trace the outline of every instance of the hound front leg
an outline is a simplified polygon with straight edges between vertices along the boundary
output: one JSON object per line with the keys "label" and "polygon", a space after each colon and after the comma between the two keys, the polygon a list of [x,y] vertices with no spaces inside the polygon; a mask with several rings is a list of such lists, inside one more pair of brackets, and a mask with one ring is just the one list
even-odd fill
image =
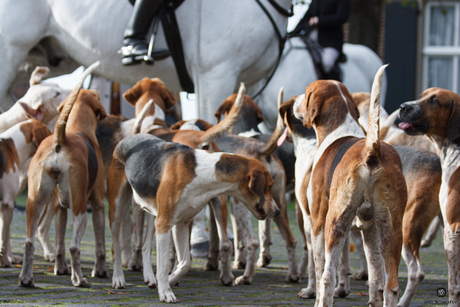
{"label": "hound front leg", "polygon": [[[281,209],[281,215],[274,218],[275,223],[276,223],[281,234],[286,244],[286,247],[288,259],[288,273],[286,277],[285,281],[291,283],[298,283],[300,279],[299,267],[297,263],[296,248],[297,241],[295,239],[290,229],[286,210]],[[286,208],[286,206],[283,207]]]}
{"label": "hound front leg", "polygon": [[54,213],[54,208],[57,203],[57,199],[53,199],[47,203],[45,209],[40,217],[36,235],[40,242],[42,246],[45,260],[51,262],[55,262],[55,252],[53,247],[49,239],[49,231]]}
{"label": "hound front leg", "polygon": [[409,244],[404,244],[403,247],[402,255],[407,267],[408,271],[408,282],[405,291],[398,304],[398,306],[403,307],[408,307],[418,287],[423,280],[425,276],[420,262],[418,250],[416,251],[412,249],[411,241]]}
{"label": "hound front leg", "polygon": [[177,257],[177,261],[175,269],[173,273],[169,277],[169,283],[171,286],[176,285],[185,274],[187,274],[190,269],[191,265],[190,253],[189,240],[189,222],[179,223],[172,227],[172,233]]}
{"label": "hound front leg", "polygon": [[451,229],[451,224],[450,226],[445,219],[444,236],[444,243],[448,266],[449,278],[448,284],[449,292],[449,300],[458,302],[452,306],[460,306],[460,274],[457,273],[460,272],[460,236],[458,232],[453,232]]}
{"label": "hound front leg", "polygon": [[246,237],[246,228],[244,225],[244,221],[246,218],[247,212],[248,210],[237,200],[233,197],[230,198],[231,219],[234,235],[234,256],[233,269],[245,269],[246,265],[246,261],[247,255],[244,241]]}
{"label": "hound front leg", "polygon": [[247,285],[251,284],[255,276],[255,266],[256,262],[257,250],[259,246],[259,243],[252,229],[252,215],[246,207],[240,202],[235,199],[234,198],[235,204],[238,203],[242,206],[238,209],[240,216],[240,223],[239,227],[243,228],[246,235],[246,242],[247,250],[246,265],[245,270],[243,275],[236,278],[235,282],[238,286],[243,284]]}
{"label": "hound front leg", "polygon": [[[175,303],[180,302],[175,296],[172,290],[168,279],[169,267],[169,256],[168,258],[170,241],[171,230],[169,230],[160,234],[156,234],[157,260],[157,274],[158,286],[159,300],[163,302],[171,303]],[[155,222],[157,229],[158,227],[158,218]],[[188,248],[188,242],[187,245]]]}
{"label": "hound front leg", "polygon": [[222,284],[228,286],[235,286],[235,279],[232,273],[231,268],[231,259],[233,248],[231,243],[227,236],[227,208],[226,199],[225,195],[220,197],[216,197],[211,200],[211,206],[214,217],[216,224],[219,237],[220,244],[219,248],[221,261],[221,273],[219,278]]}
{"label": "hound front leg", "polygon": [[272,219],[268,218],[262,221],[258,221],[259,234],[260,248],[259,254],[259,258],[256,263],[258,267],[267,267],[270,263],[272,258],[270,252],[270,245],[272,245],[271,234],[271,225]]}
{"label": "hound front leg", "polygon": [[90,285],[88,281],[82,276],[80,256],[81,251],[80,247],[82,238],[87,224],[86,201],[85,200],[83,208],[84,207],[85,211],[81,212],[81,211],[74,215],[73,222],[73,234],[71,244],[69,250],[70,250],[71,258],[72,274],[71,279],[74,286],[79,287],[89,287]]}
{"label": "hound front leg", "polygon": [[152,266],[151,258],[152,244],[154,238],[155,232],[155,216],[151,215],[152,214],[147,213],[147,227],[145,239],[142,248],[142,254],[143,270],[144,282],[149,288],[154,289],[157,287],[157,283],[155,277]]}

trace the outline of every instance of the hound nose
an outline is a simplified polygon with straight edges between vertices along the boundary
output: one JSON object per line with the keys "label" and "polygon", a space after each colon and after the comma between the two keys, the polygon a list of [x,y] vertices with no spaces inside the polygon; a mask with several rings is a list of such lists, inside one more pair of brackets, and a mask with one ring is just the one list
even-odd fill
{"label": "hound nose", "polygon": [[274,216],[276,217],[280,215],[280,211],[278,207],[275,212],[275,215]]}
{"label": "hound nose", "polygon": [[406,113],[412,111],[413,107],[413,106],[407,103],[407,102],[402,104],[401,104],[400,108],[400,112]]}

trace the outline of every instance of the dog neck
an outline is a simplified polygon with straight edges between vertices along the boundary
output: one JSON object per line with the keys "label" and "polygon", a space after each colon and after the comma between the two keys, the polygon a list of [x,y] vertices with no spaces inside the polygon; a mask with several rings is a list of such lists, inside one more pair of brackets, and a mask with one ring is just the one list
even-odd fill
{"label": "dog neck", "polygon": [[430,137],[431,141],[435,144],[436,149],[439,156],[443,172],[442,174],[443,182],[446,177],[447,180],[455,170],[460,167],[460,147],[459,143],[449,141],[445,140],[443,142],[439,142],[432,137]]}
{"label": "dog neck", "polygon": [[[344,137],[349,137],[366,138],[363,130],[357,121],[351,116],[350,112],[347,112],[345,117],[341,124],[337,128],[330,132],[323,128],[324,124],[318,127],[315,124],[313,127],[315,131],[318,138],[318,150],[316,154],[313,166],[315,165],[318,160],[329,146],[337,140]],[[332,126],[332,121],[336,122],[338,120],[330,118],[329,122],[330,121]],[[325,124],[328,125],[327,121]]]}
{"label": "dog neck", "polygon": [[14,125],[22,121],[24,121],[28,119],[23,108],[17,103],[16,103],[7,111],[1,114],[0,115],[0,133],[5,131]]}

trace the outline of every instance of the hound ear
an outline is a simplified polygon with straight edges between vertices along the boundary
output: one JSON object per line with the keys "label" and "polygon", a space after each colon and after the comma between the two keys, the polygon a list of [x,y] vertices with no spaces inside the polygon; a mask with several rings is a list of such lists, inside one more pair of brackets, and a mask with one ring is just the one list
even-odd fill
{"label": "hound ear", "polygon": [[33,119],[29,122],[27,122],[23,124],[21,124],[20,129],[23,134],[24,134],[27,143],[33,142],[36,146],[38,148],[40,144],[47,136],[51,135],[51,134],[50,130],[46,127],[46,125],[39,121],[34,119]]}
{"label": "hound ear", "polygon": [[264,200],[264,195],[266,183],[265,179],[261,171],[259,170],[253,170],[248,174],[249,184],[249,190],[257,196],[262,200]]}
{"label": "hound ear", "polygon": [[131,105],[135,106],[135,105],[142,94],[142,91],[140,85],[138,84],[140,83],[136,84],[131,88],[124,92],[123,97],[126,101],[128,101]]}
{"label": "hound ear", "polygon": [[260,107],[257,111],[257,123],[259,124],[264,121],[264,117],[261,110],[260,111]]}
{"label": "hound ear", "polygon": [[279,114],[283,119],[286,126],[288,123],[288,116],[290,116],[292,114],[292,110],[295,100],[297,97],[298,96],[293,96],[292,98],[282,104],[279,109]]}
{"label": "hound ear", "polygon": [[40,121],[40,125],[34,125],[32,129],[32,136],[33,134],[32,140],[33,142],[36,146],[38,148],[42,141],[51,134],[50,130],[43,124]]}
{"label": "hound ear", "polygon": [[[231,95],[231,96],[227,98],[217,110],[214,114],[217,119],[217,123],[219,123],[222,115],[227,115],[235,102],[236,96],[237,95]],[[233,100],[232,98],[233,96]]]}
{"label": "hound ear", "polygon": [[305,101],[303,102],[305,105],[305,112],[303,120],[303,125],[308,128],[311,129],[316,118],[319,114],[319,108],[318,110],[319,104],[315,103],[313,95],[314,90],[312,90],[305,94]]}
{"label": "hound ear", "polygon": [[66,98],[61,102],[57,108],[57,111],[60,113],[65,105],[68,98],[68,97]]}
{"label": "hound ear", "polygon": [[449,141],[453,141],[460,137],[460,97],[456,97],[456,99],[453,99],[452,104],[453,106],[451,115],[447,125],[446,133],[446,137]]}
{"label": "hound ear", "polygon": [[104,119],[107,115],[107,113],[105,109],[102,105],[100,101],[100,96],[98,92],[93,90],[88,90],[90,93],[94,98],[92,99],[95,99],[93,105],[93,110],[95,113],[96,117],[98,121]]}
{"label": "hound ear", "polygon": [[200,128],[200,130],[205,131],[206,131],[214,126],[210,123],[206,121],[199,119],[199,121],[198,119],[196,123]]}
{"label": "hound ear", "polygon": [[170,109],[174,104],[175,106],[176,101],[171,92],[165,87],[165,89],[164,94],[162,98],[165,104],[165,108],[166,110]]}
{"label": "hound ear", "polygon": [[171,125],[170,128],[172,130],[179,130],[182,125],[186,122],[185,120],[181,120]]}
{"label": "hound ear", "polygon": [[42,78],[46,76],[49,72],[50,71],[48,67],[41,66],[37,66],[31,75],[31,77],[29,81],[29,85],[32,86],[41,82]]}

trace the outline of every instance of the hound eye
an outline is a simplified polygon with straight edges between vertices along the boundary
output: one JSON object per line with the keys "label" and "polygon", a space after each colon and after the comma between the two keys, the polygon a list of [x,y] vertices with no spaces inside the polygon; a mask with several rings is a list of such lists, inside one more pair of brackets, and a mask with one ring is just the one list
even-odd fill
{"label": "hound eye", "polygon": [[59,92],[56,92],[54,96],[54,98],[56,98],[61,95],[60,94]]}
{"label": "hound eye", "polygon": [[431,105],[435,105],[439,103],[438,102],[436,98],[437,97],[431,97],[429,100],[429,102]]}

